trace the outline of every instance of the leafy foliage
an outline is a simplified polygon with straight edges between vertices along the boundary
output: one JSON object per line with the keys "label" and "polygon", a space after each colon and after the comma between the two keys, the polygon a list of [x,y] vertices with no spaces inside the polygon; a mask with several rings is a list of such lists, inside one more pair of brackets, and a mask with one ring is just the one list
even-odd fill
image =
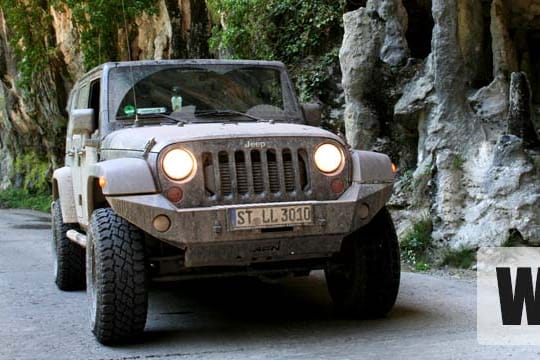
{"label": "leafy foliage", "polygon": [[11,188],[0,191],[0,207],[11,208],[25,208],[48,212],[52,199],[50,193],[50,185],[49,181],[50,175],[50,169],[49,162],[45,159],[41,158],[34,152],[29,152],[25,154],[18,156],[14,164],[13,172],[21,179],[21,183],[16,185],[21,188]]}
{"label": "leafy foliage", "polygon": [[462,247],[457,250],[447,250],[444,256],[442,261],[442,265],[447,265],[459,268],[469,269],[476,261],[476,250],[471,248]]}
{"label": "leafy foliage", "polygon": [[208,0],[209,8],[214,17],[214,26],[210,43],[212,49],[220,52],[222,56],[232,58],[278,59],[288,64],[293,78],[297,84],[301,99],[306,100],[315,96],[321,96],[325,93],[324,85],[331,75],[328,69],[337,63],[342,33],[342,17],[346,4],[346,0],[316,0],[312,1],[294,0]]}
{"label": "leafy foliage", "polygon": [[38,210],[44,212],[49,212],[52,199],[49,194],[38,194],[38,195],[29,193],[26,189],[14,189],[13,188],[9,189],[0,191],[0,208],[21,208]]}
{"label": "leafy foliage", "polygon": [[431,235],[432,229],[432,223],[430,217],[427,215],[413,225],[411,230],[404,236],[400,243],[401,252],[405,261],[416,268],[418,270],[427,270],[430,268],[427,254],[432,244],[432,239]]}
{"label": "leafy foliage", "polygon": [[117,48],[119,31],[125,31],[125,27],[124,20],[126,24],[131,24],[135,17],[145,12],[152,14],[156,12],[156,8],[155,1],[149,0],[128,0],[114,1],[92,0],[81,1],[79,0],[53,0],[55,7],[61,11],[65,6],[72,11],[73,21],[80,34],[81,50],[84,55],[84,65],[87,70],[92,68],[103,62],[118,60]]}
{"label": "leafy foliage", "polygon": [[48,64],[55,53],[55,45],[52,33],[50,9],[52,5],[59,11],[71,10],[74,24],[80,34],[81,50],[84,55],[84,66],[89,69],[105,61],[118,60],[117,48],[119,31],[124,30],[124,15],[126,24],[132,23],[134,18],[144,12],[152,14],[156,11],[155,1],[149,0],[130,0],[114,1],[92,0],[0,0],[0,6],[4,12],[5,18],[11,32],[10,39],[10,44],[14,50],[17,61],[17,68],[20,74],[19,86],[30,91],[33,77]]}
{"label": "leafy foliage", "polygon": [[50,177],[48,160],[39,158],[35,152],[29,152],[17,158],[14,165],[14,172],[23,178],[23,188],[32,194],[42,194],[49,193],[49,182],[48,180]]}
{"label": "leafy foliage", "polygon": [[20,74],[18,85],[26,91],[31,91],[30,85],[35,74],[42,70],[49,62],[54,53],[54,44],[48,44],[51,40],[48,36],[48,27],[51,21],[47,6],[43,6],[44,1],[34,0],[21,1],[19,0],[0,0],[0,6],[4,13],[4,17],[11,33],[9,38],[10,44],[14,51],[17,62],[17,67]]}

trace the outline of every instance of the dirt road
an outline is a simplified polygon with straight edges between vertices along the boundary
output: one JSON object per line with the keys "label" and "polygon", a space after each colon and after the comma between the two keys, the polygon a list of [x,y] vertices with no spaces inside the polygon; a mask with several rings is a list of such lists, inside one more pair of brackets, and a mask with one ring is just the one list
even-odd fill
{"label": "dirt road", "polygon": [[270,283],[247,279],[236,279],[178,283],[166,286],[154,286],[151,293],[149,315],[145,336],[141,343],[106,348],[96,342],[89,331],[85,292],[60,292],[53,283],[50,244],[49,218],[45,214],[21,210],[0,210],[0,360],[27,359],[318,359],[500,359],[505,358],[540,359],[540,348],[479,346],[476,341],[476,320],[475,281],[404,272],[397,304],[387,319],[372,321],[355,321],[339,319],[334,316],[322,272],[313,272],[311,276]]}

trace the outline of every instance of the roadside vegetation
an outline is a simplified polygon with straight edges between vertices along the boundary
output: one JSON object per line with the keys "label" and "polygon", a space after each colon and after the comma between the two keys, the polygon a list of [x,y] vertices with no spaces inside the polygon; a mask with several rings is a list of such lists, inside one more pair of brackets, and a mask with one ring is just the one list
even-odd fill
{"label": "roadside vegetation", "polygon": [[27,190],[23,189],[14,189],[13,188],[9,189],[0,191],[0,208],[18,208],[31,209],[40,211],[45,212],[49,212],[52,199],[49,194],[30,194]]}
{"label": "roadside vegetation", "polygon": [[51,174],[49,165],[47,160],[42,158],[34,152],[30,152],[19,156],[14,163],[13,176],[16,186],[4,190],[0,190],[0,208],[21,208],[32,209],[46,212],[50,211],[51,200],[49,179]]}
{"label": "roadside vegetation", "polygon": [[432,229],[432,223],[430,217],[426,215],[412,226],[411,230],[405,234],[400,243],[401,250],[403,261],[417,270],[423,271],[424,270],[429,270],[431,266],[428,253],[432,246],[432,239],[431,235]]}
{"label": "roadside vegetation", "polygon": [[476,263],[476,249],[472,248],[462,247],[456,250],[449,249],[444,252],[442,261],[441,265],[448,266],[456,268],[469,269]]}
{"label": "roadside vegetation", "polygon": [[463,246],[457,249],[445,248],[440,249],[435,249],[432,236],[432,223],[430,217],[426,214],[420,220],[413,224],[411,228],[402,238],[400,242],[402,261],[416,271],[425,271],[441,267],[449,267],[461,269],[471,269],[476,261],[476,249]]}

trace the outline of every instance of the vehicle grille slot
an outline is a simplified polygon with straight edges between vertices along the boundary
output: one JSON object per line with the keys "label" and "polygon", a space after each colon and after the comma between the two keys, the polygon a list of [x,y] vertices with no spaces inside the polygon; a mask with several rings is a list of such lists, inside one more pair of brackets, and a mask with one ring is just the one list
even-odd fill
{"label": "vehicle grille slot", "polygon": [[306,191],[310,190],[310,184],[308,176],[308,164],[309,164],[307,151],[304,149],[299,149],[297,155],[298,165],[296,166],[298,179],[301,191],[307,192]]}
{"label": "vehicle grille slot", "polygon": [[280,200],[287,201],[295,201],[309,199],[312,189],[309,176],[311,170],[310,165],[309,152],[304,148],[298,148],[290,145],[285,147],[274,146],[264,149],[245,149],[240,147],[229,150],[223,147],[211,151],[207,150],[201,153],[201,162],[204,179],[204,188],[206,194],[211,201],[226,202],[243,200],[249,202],[259,201],[264,202],[271,202]]}
{"label": "vehicle grille slot", "polygon": [[232,189],[231,174],[228,154],[224,151],[220,151],[218,156],[219,160],[219,172],[221,183],[221,194],[225,196],[232,194]]}
{"label": "vehicle grille slot", "polygon": [[248,193],[249,186],[245,155],[243,151],[236,151],[235,154],[236,177],[237,185],[237,190],[239,194],[244,195]]}
{"label": "vehicle grille slot", "polygon": [[290,149],[285,149],[282,154],[284,175],[285,191],[289,192],[293,192],[296,188],[295,183],[295,173],[293,165],[292,155]]}
{"label": "vehicle grille slot", "polygon": [[270,192],[275,193],[279,192],[280,188],[279,174],[278,163],[275,149],[269,149],[266,153],[267,157],[268,177],[269,184],[269,188]]}
{"label": "vehicle grille slot", "polygon": [[209,196],[214,196],[216,192],[216,179],[214,171],[213,159],[212,154],[208,152],[204,152],[202,155],[202,160],[203,170],[204,176],[205,188]]}
{"label": "vehicle grille slot", "polygon": [[255,194],[259,194],[263,193],[264,189],[264,182],[260,151],[256,150],[251,150],[251,162],[254,192]]}

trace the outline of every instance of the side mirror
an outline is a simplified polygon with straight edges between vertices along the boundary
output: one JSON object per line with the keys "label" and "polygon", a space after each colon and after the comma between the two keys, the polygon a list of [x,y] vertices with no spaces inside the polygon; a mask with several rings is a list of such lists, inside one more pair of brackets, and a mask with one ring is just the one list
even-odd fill
{"label": "side mirror", "polygon": [[318,127],[320,126],[321,122],[321,109],[318,103],[310,103],[308,104],[302,104],[301,106],[304,117],[306,124],[311,126]]}
{"label": "side mirror", "polygon": [[72,128],[73,134],[88,134],[92,133],[95,129],[94,128],[94,109],[76,109],[71,111],[71,116]]}

